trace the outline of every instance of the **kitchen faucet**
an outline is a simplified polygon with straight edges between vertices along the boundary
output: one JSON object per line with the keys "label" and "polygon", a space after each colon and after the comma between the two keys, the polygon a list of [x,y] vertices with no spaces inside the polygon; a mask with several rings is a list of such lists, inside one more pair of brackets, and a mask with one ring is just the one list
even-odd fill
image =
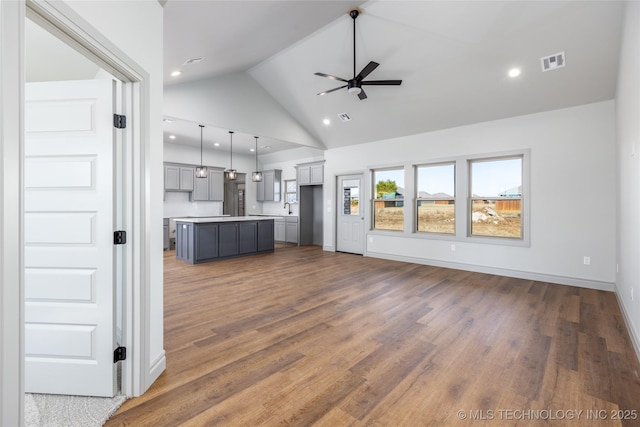
{"label": "kitchen faucet", "polygon": [[290,215],[292,214],[291,205],[289,202],[285,202],[283,207],[285,207],[286,208],[288,204],[288,214]]}

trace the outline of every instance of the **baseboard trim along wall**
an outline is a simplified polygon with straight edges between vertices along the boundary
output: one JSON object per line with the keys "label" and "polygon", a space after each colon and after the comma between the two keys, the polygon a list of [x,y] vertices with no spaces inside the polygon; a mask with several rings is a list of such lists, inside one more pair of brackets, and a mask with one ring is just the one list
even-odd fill
{"label": "baseboard trim along wall", "polygon": [[447,268],[483,273],[529,280],[533,280],[557,284],[574,286],[592,289],[615,292],[615,288],[614,283],[551,275],[499,268],[478,265],[459,263],[413,257],[399,256],[390,254],[367,251],[365,256],[433,266]]}
{"label": "baseboard trim along wall", "polygon": [[638,359],[640,362],[640,336],[633,323],[631,320],[631,317],[622,301],[620,297],[620,293],[616,291],[615,293],[618,301],[618,305],[620,306],[625,323],[630,335],[635,352]]}

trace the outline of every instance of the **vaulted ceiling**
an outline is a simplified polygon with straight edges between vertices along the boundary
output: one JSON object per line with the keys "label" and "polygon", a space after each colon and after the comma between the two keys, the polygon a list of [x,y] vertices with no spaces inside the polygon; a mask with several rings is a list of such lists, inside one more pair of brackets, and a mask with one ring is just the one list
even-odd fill
{"label": "vaulted ceiling", "polygon": [[[248,75],[316,141],[319,147],[331,148],[401,136],[612,99],[615,93],[624,2],[608,1],[338,1],[204,1],[170,0],[165,5],[165,88],[215,80],[239,73]],[[381,63],[368,79],[402,79],[402,86],[366,86],[367,99],[361,100],[344,89],[322,96],[316,94],[344,83],[316,76],[315,71],[347,78],[353,77],[353,22],[346,12],[358,5],[363,12],[357,20],[356,43],[356,67],[358,71],[370,61]],[[566,66],[552,71],[542,72],[540,57],[565,52]],[[249,134],[259,132],[248,119],[243,130]],[[513,67],[519,67],[522,73],[514,79],[506,74]],[[224,129],[227,125],[211,117],[210,124]],[[187,59],[205,57],[197,64],[183,65]],[[346,112],[352,120],[344,123],[337,117]],[[300,141],[284,140],[287,149]],[[175,70],[183,71],[179,77],[169,76]],[[210,99],[212,103],[226,103],[225,99]],[[177,119],[192,120],[177,113]],[[266,139],[278,136],[261,134]]]}

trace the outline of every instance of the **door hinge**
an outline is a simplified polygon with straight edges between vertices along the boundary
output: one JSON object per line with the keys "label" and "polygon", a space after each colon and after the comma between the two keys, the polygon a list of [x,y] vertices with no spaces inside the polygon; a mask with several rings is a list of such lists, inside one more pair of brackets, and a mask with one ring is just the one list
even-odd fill
{"label": "door hinge", "polygon": [[126,360],[126,347],[125,347],[119,346],[121,347],[117,347],[114,351],[114,363],[121,361]]}
{"label": "door hinge", "polygon": [[114,245],[117,245],[126,244],[126,231],[120,230],[114,232]]}
{"label": "door hinge", "polygon": [[126,128],[126,117],[127,116],[123,115],[114,114],[113,116],[114,122],[114,127],[119,129],[123,129]]}

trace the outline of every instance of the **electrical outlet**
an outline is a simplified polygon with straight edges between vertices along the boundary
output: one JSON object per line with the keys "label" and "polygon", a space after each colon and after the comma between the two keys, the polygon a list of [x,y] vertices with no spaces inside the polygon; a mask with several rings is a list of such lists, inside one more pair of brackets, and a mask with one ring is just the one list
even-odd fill
{"label": "electrical outlet", "polygon": [[591,261],[590,257],[588,256],[584,256],[583,261],[584,265],[590,265]]}
{"label": "electrical outlet", "polygon": [[456,246],[455,244],[451,244],[451,251],[456,251]]}

